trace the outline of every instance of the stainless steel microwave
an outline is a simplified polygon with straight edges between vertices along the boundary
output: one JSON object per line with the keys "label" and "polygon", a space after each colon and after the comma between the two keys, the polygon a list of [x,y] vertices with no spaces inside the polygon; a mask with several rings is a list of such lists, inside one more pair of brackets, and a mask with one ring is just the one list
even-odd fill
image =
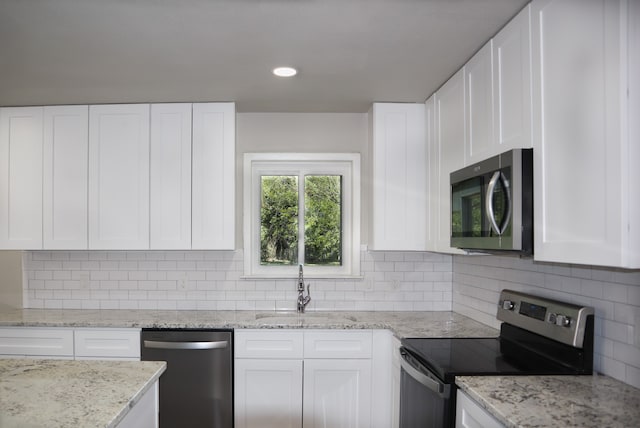
{"label": "stainless steel microwave", "polygon": [[451,246],[472,251],[490,252],[518,252],[525,255],[533,254],[533,160],[532,149],[514,149],[467,167],[450,174],[451,192]]}

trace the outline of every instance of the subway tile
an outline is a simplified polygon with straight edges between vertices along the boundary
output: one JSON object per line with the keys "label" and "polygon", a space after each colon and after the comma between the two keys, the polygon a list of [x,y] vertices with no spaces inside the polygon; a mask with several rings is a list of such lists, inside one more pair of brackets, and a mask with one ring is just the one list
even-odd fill
{"label": "subway tile", "polygon": [[124,310],[135,310],[139,309],[139,302],[135,300],[120,300],[119,303],[119,309]]}
{"label": "subway tile", "polygon": [[118,281],[127,280],[129,276],[127,271],[109,271],[109,280],[113,280]]}
{"label": "subway tile", "polygon": [[147,279],[150,281],[155,281],[166,280],[167,276],[167,272],[165,271],[161,271],[151,270],[147,272]]}
{"label": "subway tile", "polygon": [[[634,333],[640,316],[640,271],[541,262],[510,257],[486,256],[477,257],[421,252],[383,252],[362,250],[360,254],[363,280],[312,280],[310,310],[389,310],[406,311],[454,310],[491,326],[498,327],[495,316],[498,293],[504,287],[594,306],[596,310],[596,360],[598,367],[606,373],[630,382],[639,377],[640,370],[632,364],[637,355]],[[121,309],[137,307],[143,309],[224,310],[239,309],[256,310],[295,309],[295,281],[242,280],[243,252],[237,251],[28,251],[23,254],[25,308],[73,306],[89,309]],[[186,276],[188,280],[186,290],[177,289],[177,284]],[[89,289],[83,289],[79,283],[85,279],[89,272]]]}
{"label": "subway tile", "polygon": [[146,271],[131,271],[129,272],[128,273],[128,279],[134,281],[145,280],[149,279]]}
{"label": "subway tile", "polygon": [[625,382],[636,388],[640,388],[640,368],[631,365],[627,365],[626,368],[625,378]]}
{"label": "subway tile", "polygon": [[157,310],[158,308],[158,302],[156,301],[150,300],[145,300],[138,301],[139,309],[148,310]]}
{"label": "subway tile", "polygon": [[157,309],[160,310],[176,310],[177,306],[176,301],[166,300],[160,300],[157,302],[158,306]]}
{"label": "subway tile", "polygon": [[99,262],[100,264],[100,270],[105,270],[114,271],[118,269],[118,261],[107,261],[103,260]]}
{"label": "subway tile", "polygon": [[414,263],[412,262],[396,262],[394,265],[394,270],[397,272],[410,272],[414,270]]}

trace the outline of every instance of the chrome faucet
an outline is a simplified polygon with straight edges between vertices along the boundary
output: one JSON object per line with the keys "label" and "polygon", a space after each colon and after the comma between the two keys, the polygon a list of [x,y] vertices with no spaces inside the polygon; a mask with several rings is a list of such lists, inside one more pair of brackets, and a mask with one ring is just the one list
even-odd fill
{"label": "chrome faucet", "polygon": [[303,266],[299,264],[299,273],[297,289],[298,293],[297,304],[297,313],[304,313],[306,305],[311,301],[309,289],[310,284],[307,285],[307,294],[308,295],[304,296],[304,290],[305,286],[303,274]]}

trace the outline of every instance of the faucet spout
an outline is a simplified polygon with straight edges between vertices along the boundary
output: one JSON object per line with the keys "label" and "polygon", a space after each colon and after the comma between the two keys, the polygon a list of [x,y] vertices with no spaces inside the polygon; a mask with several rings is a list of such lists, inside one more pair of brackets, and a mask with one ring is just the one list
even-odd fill
{"label": "faucet spout", "polygon": [[304,313],[306,306],[311,300],[310,293],[310,284],[307,285],[307,296],[304,295],[305,287],[304,279],[303,274],[303,267],[301,264],[299,267],[299,274],[297,286],[298,295],[297,302],[297,313]]}

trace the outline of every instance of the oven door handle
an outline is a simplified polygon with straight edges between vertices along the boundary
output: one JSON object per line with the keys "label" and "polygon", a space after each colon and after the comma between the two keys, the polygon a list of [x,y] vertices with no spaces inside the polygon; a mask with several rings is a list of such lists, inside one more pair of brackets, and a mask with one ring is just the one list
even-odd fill
{"label": "oven door handle", "polygon": [[423,373],[418,370],[408,361],[406,352],[402,350],[400,351],[401,357],[400,363],[402,369],[406,371],[408,375],[412,377],[416,381],[425,387],[434,392],[443,398],[449,398],[450,392],[450,386],[432,378]]}

